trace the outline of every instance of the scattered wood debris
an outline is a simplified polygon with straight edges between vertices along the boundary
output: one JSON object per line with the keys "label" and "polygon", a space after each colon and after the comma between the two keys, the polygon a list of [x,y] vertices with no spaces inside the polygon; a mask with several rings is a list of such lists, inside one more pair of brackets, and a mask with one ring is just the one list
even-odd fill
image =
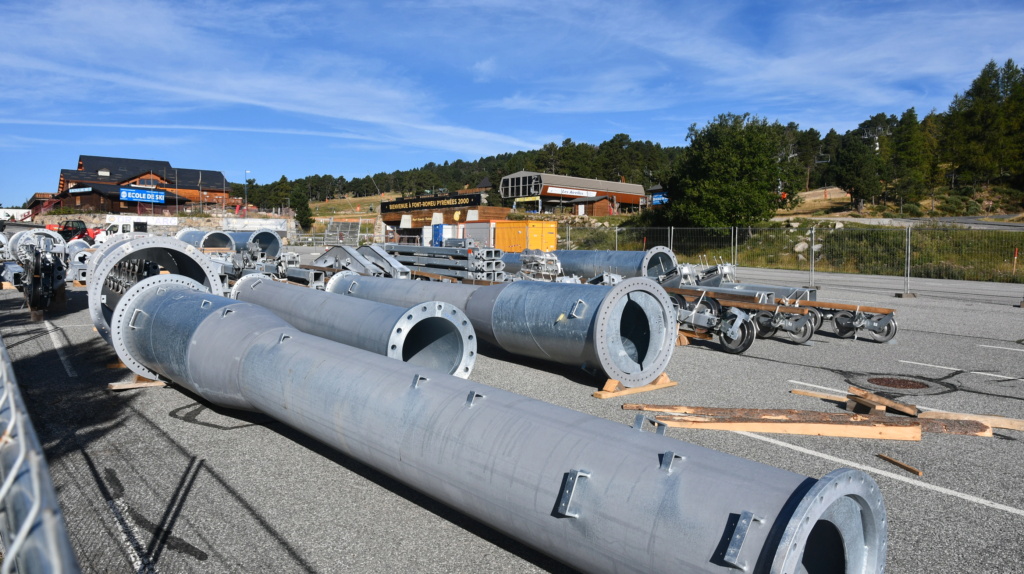
{"label": "scattered wood debris", "polygon": [[918,476],[923,476],[923,471],[892,458],[882,454],[877,454],[876,456],[901,468],[909,472]]}

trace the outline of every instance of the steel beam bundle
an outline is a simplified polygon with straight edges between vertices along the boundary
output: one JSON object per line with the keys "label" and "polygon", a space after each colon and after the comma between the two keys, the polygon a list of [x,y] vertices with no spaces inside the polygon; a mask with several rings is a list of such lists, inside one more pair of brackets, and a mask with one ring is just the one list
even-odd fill
{"label": "steel beam bundle", "polygon": [[435,247],[395,244],[386,244],[383,249],[410,270],[463,279],[501,282],[506,278],[501,250],[490,248],[464,247]]}
{"label": "steel beam bundle", "polygon": [[188,279],[159,276],[140,281],[120,300],[115,317],[125,341],[118,353],[126,363],[136,362],[220,406],[259,411],[289,425],[487,525],[581,571],[590,572],[878,572],[884,565],[886,550],[885,508],[876,483],[863,471],[842,468],[818,480],[672,439],[659,432],[644,432],[644,417],[639,415],[634,428],[332,342],[299,331],[263,307],[200,292],[203,287]]}
{"label": "steel beam bundle", "polygon": [[436,301],[425,301],[407,308],[332,294],[278,282],[265,275],[252,274],[240,279],[231,290],[231,298],[266,307],[301,331],[420,366],[439,370],[463,378],[469,377],[476,359],[476,338],[471,324],[463,312],[452,304]]}
{"label": "steel beam bundle", "polygon": [[330,280],[326,290],[395,305],[410,306],[423,299],[446,301],[465,311],[479,336],[507,351],[519,355],[582,367],[602,373],[628,387],[641,386],[652,382],[665,370],[674,349],[677,317],[670,298],[661,287],[651,280],[640,278],[626,280],[615,286],[579,285],[525,281],[484,286],[474,286],[422,281],[407,281],[340,274]]}
{"label": "steel beam bundle", "polygon": [[203,283],[210,292],[220,294],[225,291],[216,266],[195,247],[177,239],[158,236],[112,238],[98,248],[89,261],[87,288],[90,315],[99,334],[110,343],[110,318],[119,300],[134,284],[147,277],[165,272],[184,276]]}

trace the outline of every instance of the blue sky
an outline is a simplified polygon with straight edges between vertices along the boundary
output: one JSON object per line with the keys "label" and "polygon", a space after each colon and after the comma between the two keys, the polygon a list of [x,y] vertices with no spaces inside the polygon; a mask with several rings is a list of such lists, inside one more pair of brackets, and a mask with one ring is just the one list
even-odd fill
{"label": "blue sky", "polygon": [[0,203],[18,206],[34,192],[55,192],[61,168],[73,168],[81,154],[165,160],[177,167],[222,171],[230,181],[242,182],[246,169],[260,182],[318,174],[352,177],[534,148],[566,139],[597,144],[619,133],[669,146],[684,145],[687,128],[725,112],[757,114],[772,120],[843,133],[875,113],[897,114],[913,106],[922,117],[931,109],[945,110],[955,93],[964,91],[989,60],[1024,62],[1024,4],[1016,1],[717,1],[483,0],[295,2],[120,0],[0,1]]}

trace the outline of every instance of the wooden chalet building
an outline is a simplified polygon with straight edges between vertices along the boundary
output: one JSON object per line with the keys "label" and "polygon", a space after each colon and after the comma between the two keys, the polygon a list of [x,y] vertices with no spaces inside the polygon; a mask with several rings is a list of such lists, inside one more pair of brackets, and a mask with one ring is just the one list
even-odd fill
{"label": "wooden chalet building", "polygon": [[220,171],[175,168],[165,161],[131,159],[81,155],[76,169],[62,169],[57,192],[51,199],[38,206],[38,214],[59,206],[115,213],[142,213],[158,215],[173,215],[183,209],[192,209],[198,205],[226,209],[234,209],[241,204],[241,199],[230,197],[230,185]]}

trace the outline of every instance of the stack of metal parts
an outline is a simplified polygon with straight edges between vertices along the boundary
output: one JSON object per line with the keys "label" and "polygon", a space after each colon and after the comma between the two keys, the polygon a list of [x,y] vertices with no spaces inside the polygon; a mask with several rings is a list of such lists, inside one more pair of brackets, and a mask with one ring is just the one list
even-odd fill
{"label": "stack of metal parts", "polygon": [[[633,428],[303,333],[263,307],[208,294],[203,284],[159,275],[136,284],[118,303],[113,319],[123,342],[116,350],[124,363],[178,384],[218,406],[262,412],[309,435],[447,505],[578,570],[588,572],[721,572],[734,570],[768,572],[877,572],[884,566],[886,550],[886,511],[876,483],[863,471],[842,468],[818,480],[665,437],[663,426],[654,425],[658,432],[643,432],[648,419],[638,416]],[[552,289],[613,289],[598,287],[519,282],[500,286],[501,294],[483,287],[471,292],[496,302],[519,286],[528,301],[531,285]],[[580,298],[568,322],[603,314],[593,300]],[[644,304],[626,296],[611,305],[612,309]],[[363,277],[374,282],[390,281],[408,291],[410,282]],[[551,332],[550,344],[558,344],[559,334]]]}
{"label": "stack of metal parts", "polygon": [[479,280],[495,282],[506,281],[505,265],[502,259],[503,252],[499,249],[470,246],[466,247],[434,247],[398,244],[385,244],[383,249],[412,271],[465,280]]}
{"label": "stack of metal parts", "polygon": [[27,306],[33,313],[34,320],[41,318],[38,314],[48,308],[53,301],[64,297],[67,271],[66,256],[66,244],[63,238],[56,232],[44,229],[31,229],[17,232],[10,237],[6,244],[6,254],[12,260],[3,262],[3,267],[0,276],[24,294]]}
{"label": "stack of metal parts", "polygon": [[519,256],[520,268],[517,274],[523,278],[540,281],[547,281],[551,282],[558,281],[562,274],[562,268],[558,259],[554,254],[539,250],[525,249]]}
{"label": "stack of metal parts", "polygon": [[0,545],[3,549],[3,572],[40,573],[75,573],[80,572],[69,538],[61,510],[42,448],[20,393],[6,345],[0,339],[0,384],[3,390],[0,400],[0,426],[3,430],[3,439],[0,444]]}
{"label": "stack of metal parts", "polygon": [[282,239],[274,230],[262,229],[255,231],[206,231],[193,228],[182,228],[174,237],[200,250],[218,267],[222,282],[226,283],[252,273],[269,274],[282,277],[286,268],[298,261],[297,254],[284,252]]}

